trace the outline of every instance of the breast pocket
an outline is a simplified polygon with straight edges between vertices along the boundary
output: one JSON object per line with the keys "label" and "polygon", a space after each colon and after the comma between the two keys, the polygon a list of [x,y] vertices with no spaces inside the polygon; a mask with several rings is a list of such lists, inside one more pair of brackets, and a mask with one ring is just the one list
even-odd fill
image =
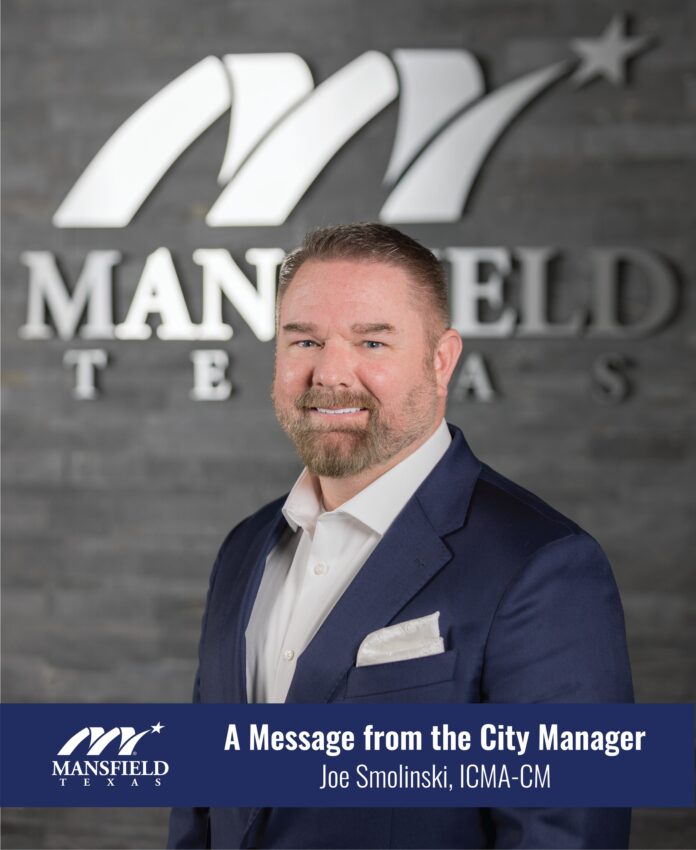
{"label": "breast pocket", "polygon": [[[432,686],[453,681],[457,653],[455,649],[439,654],[389,663],[350,668],[344,697],[348,700],[368,696],[376,696]],[[406,696],[401,694],[403,701],[407,701]]]}

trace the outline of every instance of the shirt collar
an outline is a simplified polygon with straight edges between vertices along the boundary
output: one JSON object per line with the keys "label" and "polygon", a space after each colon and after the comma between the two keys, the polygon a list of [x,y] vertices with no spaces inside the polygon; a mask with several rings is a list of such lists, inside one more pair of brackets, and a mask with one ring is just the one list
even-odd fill
{"label": "shirt collar", "polygon": [[324,511],[318,479],[310,473],[305,467],[290,492],[282,508],[282,513],[294,533],[300,527],[307,531],[313,536],[317,519]]}
{"label": "shirt collar", "polygon": [[382,475],[352,498],[331,512],[325,512],[322,502],[318,480],[305,468],[290,492],[282,508],[283,515],[294,532],[301,527],[313,536],[319,515],[332,516],[349,515],[381,536],[385,534],[390,525],[445,453],[451,441],[451,436],[444,418],[433,434],[419,447],[402,461]]}

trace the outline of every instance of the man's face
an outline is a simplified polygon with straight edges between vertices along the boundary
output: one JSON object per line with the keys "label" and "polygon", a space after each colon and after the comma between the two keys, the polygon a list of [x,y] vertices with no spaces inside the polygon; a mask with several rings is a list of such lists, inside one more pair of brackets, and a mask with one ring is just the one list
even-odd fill
{"label": "man's face", "polygon": [[273,390],[273,399],[277,416],[310,471],[322,476],[340,478],[384,465],[432,430],[443,411],[447,385],[441,386],[426,331],[433,309],[414,289],[405,270],[381,262],[338,260],[309,260],[298,269],[281,302]]}

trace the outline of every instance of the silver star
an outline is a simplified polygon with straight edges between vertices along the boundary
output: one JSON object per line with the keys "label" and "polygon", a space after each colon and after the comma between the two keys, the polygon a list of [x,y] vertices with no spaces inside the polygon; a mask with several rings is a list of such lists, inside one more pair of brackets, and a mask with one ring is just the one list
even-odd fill
{"label": "silver star", "polygon": [[154,733],[160,733],[162,728],[166,728],[158,721],[159,722],[155,725],[151,726],[151,731]]}
{"label": "silver star", "polygon": [[646,48],[650,40],[646,37],[625,37],[626,20],[623,15],[615,15],[601,36],[596,39],[575,39],[571,41],[571,46],[581,59],[580,63],[572,79],[578,88],[584,85],[595,77],[601,75],[614,84],[619,85],[625,84],[626,64],[629,59]]}

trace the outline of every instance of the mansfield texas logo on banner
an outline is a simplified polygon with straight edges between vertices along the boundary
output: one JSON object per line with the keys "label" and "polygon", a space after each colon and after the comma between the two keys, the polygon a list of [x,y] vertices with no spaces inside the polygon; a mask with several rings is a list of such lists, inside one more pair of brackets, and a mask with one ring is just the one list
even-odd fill
{"label": "mansfield texas logo on banner", "polygon": [[[231,115],[229,137],[217,178],[223,188],[204,219],[211,228],[282,226],[333,157],[362,127],[398,98],[399,108],[396,131],[384,180],[388,192],[378,214],[382,221],[395,224],[456,222],[464,215],[473,185],[498,140],[531,101],[565,81],[569,93],[597,79],[624,86],[628,61],[649,47],[649,38],[626,35],[626,20],[616,15],[600,37],[571,40],[571,57],[531,71],[488,93],[476,58],[467,50],[397,49],[390,55],[368,50],[315,87],[307,62],[297,54],[237,54],[204,58],[153,96],[119,127],[80,175],[52,217],[56,228],[123,228],[137,225],[137,212],[182,153],[228,111]],[[273,339],[277,270],[286,252],[281,248],[248,248],[244,259],[257,270],[252,283],[225,248],[194,249],[193,261],[202,268],[202,314],[200,323],[193,322],[170,249],[162,245],[147,256],[131,303],[119,322],[112,313],[114,272],[123,257],[118,250],[89,250],[74,284],[64,279],[52,251],[24,251],[20,258],[28,269],[27,319],[18,332],[27,340],[80,337],[90,340],[143,340],[152,337],[151,316],[160,320],[155,333],[160,340],[225,341],[234,331],[223,319],[223,295],[262,342]],[[561,251],[553,247],[433,247],[449,268],[453,326],[465,337],[569,338],[583,335],[618,339],[644,336],[668,324],[677,308],[677,281],[669,265],[654,252],[641,248],[597,248],[587,254],[593,282],[587,301],[563,319],[551,318],[549,289]],[[233,389],[225,374],[230,358],[224,349],[193,350],[194,400],[223,400]],[[76,398],[96,398],[95,372],[109,363],[105,348],[66,350],[64,364],[76,367]],[[485,401],[495,397],[485,360],[471,351],[462,364],[455,393]],[[596,386],[606,400],[620,401],[629,387],[620,355],[606,354],[596,359],[593,369]],[[642,313],[627,320],[623,306],[625,270],[649,293]],[[514,279],[519,303],[506,303],[505,284]]]}
{"label": "mansfield texas logo on banner", "polygon": [[[130,786],[139,787],[141,783],[150,783],[157,787],[161,786],[163,777],[169,772],[169,764],[163,760],[136,759],[137,753],[135,747],[147,735],[153,733],[160,734],[164,726],[160,722],[136,734],[135,727],[123,726],[115,727],[107,731],[102,727],[96,726],[84,727],[70,737],[58,751],[57,756],[52,762],[52,774],[58,784],[63,787],[76,777],[85,788],[98,781],[105,787],[114,787],[117,781],[126,781]],[[65,756],[74,756],[77,750],[77,757],[69,759]],[[101,757],[96,759],[87,757]]]}

